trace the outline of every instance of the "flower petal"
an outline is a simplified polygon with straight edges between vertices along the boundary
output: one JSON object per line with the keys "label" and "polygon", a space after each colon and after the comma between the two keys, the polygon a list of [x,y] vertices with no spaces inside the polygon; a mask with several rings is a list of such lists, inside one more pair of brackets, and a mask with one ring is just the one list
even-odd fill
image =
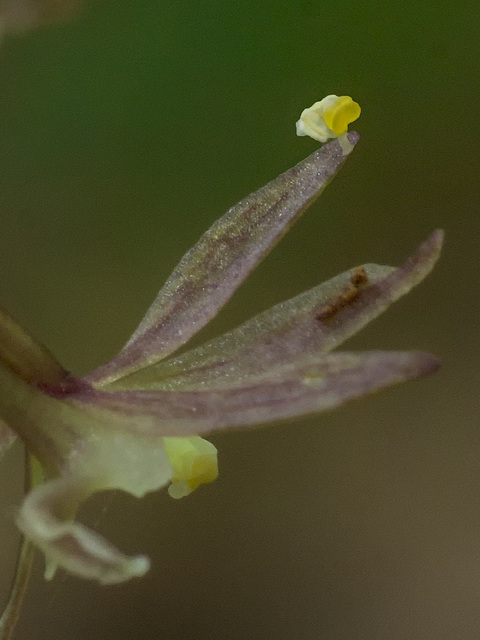
{"label": "flower petal", "polygon": [[[125,348],[111,361],[88,376],[88,382],[101,386],[158,361],[173,352],[204,326],[230,298],[236,289],[279,240],[292,224],[319,195],[345,162],[340,145],[336,140],[317,151],[232,208],[206,232],[194,248],[185,255],[159,294]],[[358,140],[358,134],[353,132],[348,135],[353,146]]]}
{"label": "flower petal", "polygon": [[[130,423],[126,429],[122,424],[117,428],[118,416],[111,414],[103,414],[67,403],[65,390],[61,388],[47,388],[42,391],[25,382],[7,368],[0,364],[0,415],[25,443],[29,451],[39,460],[50,476],[86,477],[95,482],[96,490],[112,488],[118,488],[140,497],[146,493],[160,488],[168,484],[172,476],[172,470],[165,452],[163,437],[144,436]],[[81,389],[82,394],[94,393],[93,389],[84,384],[72,386],[70,391]]]}
{"label": "flower petal", "polygon": [[0,307],[0,361],[23,380],[30,383],[60,386],[70,379],[70,375],[60,364],[53,355],[14,320],[5,310]]}
{"label": "flower petal", "polygon": [[[122,489],[139,498],[149,491],[156,490],[170,483],[187,482],[191,491],[202,483],[212,481],[216,470],[215,448],[195,437],[192,451],[185,455],[187,468],[181,467],[181,454],[171,441],[169,454],[165,451],[165,439],[151,432],[142,434],[131,419],[127,425],[112,412],[87,411],[84,406],[67,404],[68,393],[81,392],[87,394],[93,391],[90,387],[72,379],[68,392],[64,386],[45,386],[43,390],[26,382],[10,369],[0,363],[0,414],[16,431],[53,479],[30,492],[19,512],[17,523],[28,539],[45,553],[47,560],[47,576],[52,577],[56,567],[60,566],[79,576],[95,579],[104,584],[123,581],[146,572],[149,565],[144,557],[127,558],[99,536],[73,521],[77,506],[94,492],[109,489]],[[175,457],[176,467],[174,474],[168,455]]]}
{"label": "flower petal", "polygon": [[[303,359],[309,354],[330,352],[383,312],[396,300],[407,293],[429,273],[439,256],[443,233],[436,230],[404,265],[397,269],[390,267],[369,264],[346,272],[294,298],[275,306],[232,331],[178,357],[158,363],[127,376],[108,386],[108,390],[123,389],[205,390],[252,384],[263,380],[264,376]],[[361,283],[354,284],[360,273],[364,275]]]}
{"label": "flower petal", "polygon": [[23,533],[44,552],[47,561],[45,577],[50,580],[58,565],[75,575],[96,580],[102,584],[112,584],[122,582],[133,577],[145,575],[149,568],[149,560],[143,556],[129,557],[122,554],[104,539],[82,525],[72,521],[79,504],[95,489],[89,485],[88,478],[60,478],[50,481],[33,490],[26,498],[17,516],[17,524]]}
{"label": "flower petal", "polygon": [[265,376],[263,381],[252,385],[226,388],[215,391],[130,391],[79,393],[65,399],[69,404],[93,413],[100,419],[116,416],[118,430],[129,429],[143,435],[183,436],[201,434],[228,427],[251,426],[333,408],[348,400],[396,383],[433,372],[438,368],[438,362],[433,356],[418,352],[371,352],[367,353],[337,353],[317,356]]}
{"label": "flower petal", "polygon": [[[148,569],[148,562],[143,558],[127,558],[98,536],[72,520],[78,505],[94,492],[107,489],[122,489],[137,497],[167,485],[174,475],[164,445],[164,438],[139,432],[131,420],[127,429],[116,414],[89,410],[67,403],[65,399],[66,389],[61,386],[46,387],[41,390],[23,380],[12,370],[0,363],[0,415],[21,437],[29,451],[37,458],[52,480],[34,489],[26,498],[18,516],[18,525],[28,538],[45,552],[48,561],[47,572],[48,576],[59,565],[80,576],[94,578],[103,583],[119,582],[135,575],[141,575]],[[93,390],[77,380],[70,384],[70,393],[80,389],[86,394]]]}
{"label": "flower petal", "polygon": [[[71,382],[72,378],[68,372],[63,368],[53,355],[14,320],[4,309],[0,307],[0,364],[6,367],[12,373],[7,375],[11,379],[18,377],[25,382],[41,386],[46,384],[60,389],[66,384]],[[6,451],[13,443],[16,437],[14,432],[10,427],[8,423],[0,419],[0,455]],[[2,390],[6,395],[9,401],[7,390]]]}

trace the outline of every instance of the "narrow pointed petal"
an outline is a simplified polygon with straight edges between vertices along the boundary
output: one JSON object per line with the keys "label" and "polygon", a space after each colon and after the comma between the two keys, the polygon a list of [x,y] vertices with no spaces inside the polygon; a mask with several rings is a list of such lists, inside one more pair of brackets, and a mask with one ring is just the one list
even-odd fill
{"label": "narrow pointed petal", "polygon": [[433,372],[438,368],[438,361],[428,354],[417,352],[370,352],[366,353],[335,353],[311,359],[265,376],[264,381],[253,385],[220,389],[216,391],[128,391],[79,393],[66,399],[68,403],[105,419],[116,415],[119,429],[132,429],[143,435],[182,436],[204,433],[230,427],[252,426],[329,409],[340,405],[347,400],[367,394],[390,385]]}
{"label": "narrow pointed petal", "polygon": [[252,384],[263,380],[265,376],[303,359],[310,354],[330,352],[383,312],[396,300],[407,293],[429,273],[439,256],[443,234],[436,230],[400,268],[368,264],[363,266],[363,283],[356,290],[352,283],[359,274],[358,268],[344,273],[296,297],[278,305],[252,319],[238,328],[195,349],[170,360],[160,362],[123,378],[108,386],[108,389],[126,389],[205,390]]}
{"label": "narrow pointed petal", "polygon": [[112,584],[122,582],[131,578],[144,575],[149,570],[149,560],[143,556],[126,557],[100,536],[82,525],[72,520],[79,505],[92,491],[86,479],[58,478],[38,487],[27,496],[17,516],[17,524],[23,533],[39,548],[44,552],[46,560],[46,579],[51,578],[58,566],[77,576],[96,580],[102,584]]}
{"label": "narrow pointed petal", "polygon": [[[342,155],[340,144],[335,140],[315,152],[310,156],[232,208],[207,231],[194,248],[186,254],[163,288],[125,348],[111,361],[91,374],[87,379],[97,386],[106,384],[166,357],[182,345],[211,319],[228,300],[237,288],[280,239],[301,214],[319,195],[341,167],[347,156]],[[353,132],[348,135],[352,145],[358,141],[358,134]]]}

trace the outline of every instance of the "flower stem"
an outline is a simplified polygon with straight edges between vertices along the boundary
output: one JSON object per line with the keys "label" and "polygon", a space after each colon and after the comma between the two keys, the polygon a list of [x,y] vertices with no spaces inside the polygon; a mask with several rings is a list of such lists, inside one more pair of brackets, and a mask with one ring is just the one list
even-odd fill
{"label": "flower stem", "polygon": [[[9,598],[0,620],[0,640],[11,640],[19,616],[21,607],[28,583],[33,563],[34,553],[34,546],[24,537],[21,542],[17,558],[14,577],[10,591]],[[35,462],[31,455],[25,449],[25,492],[29,491],[35,482],[34,477],[36,473],[33,467]]]}

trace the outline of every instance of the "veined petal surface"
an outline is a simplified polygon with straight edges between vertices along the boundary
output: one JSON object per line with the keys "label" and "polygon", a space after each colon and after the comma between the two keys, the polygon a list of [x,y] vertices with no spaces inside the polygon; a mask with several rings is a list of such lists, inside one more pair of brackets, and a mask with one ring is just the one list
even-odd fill
{"label": "veined petal surface", "polygon": [[439,256],[444,233],[436,230],[402,266],[398,268],[368,264],[361,267],[364,280],[358,288],[353,285],[358,269],[352,269],[296,297],[277,305],[235,329],[195,349],[170,360],[163,361],[127,376],[107,386],[105,390],[122,389],[205,390],[252,384],[263,380],[264,376],[302,360],[310,354],[326,353],[337,347],[383,312],[396,300],[407,293],[428,275]]}
{"label": "veined petal surface", "polygon": [[346,401],[390,385],[433,372],[438,368],[438,361],[431,355],[419,352],[378,352],[360,353],[335,353],[308,358],[303,362],[264,375],[264,379],[252,385],[229,387],[212,391],[118,391],[114,392],[96,391],[71,395],[66,399],[67,403],[83,411],[88,411],[98,419],[107,421],[116,417],[118,430],[126,429],[144,436],[178,436],[198,435],[225,428],[252,426],[334,408]]}
{"label": "veined petal surface", "polygon": [[[307,158],[232,208],[209,229],[195,246],[186,254],[172,274],[128,343],[114,359],[88,376],[87,380],[96,386],[101,386],[154,363],[167,356],[181,346],[212,319],[249,274],[268,253],[310,204],[316,199],[342,166],[347,156],[342,155],[340,143],[336,140],[316,151]],[[349,139],[353,146],[359,139],[357,132],[350,132]]]}

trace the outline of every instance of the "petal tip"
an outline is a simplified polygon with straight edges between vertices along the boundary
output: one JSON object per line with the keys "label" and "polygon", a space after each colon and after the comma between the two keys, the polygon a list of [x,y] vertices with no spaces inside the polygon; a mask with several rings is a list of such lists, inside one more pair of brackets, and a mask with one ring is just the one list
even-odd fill
{"label": "petal tip", "polygon": [[421,370],[421,375],[428,375],[432,374],[436,372],[440,369],[441,365],[441,361],[435,356],[431,354],[424,352],[417,352],[418,357]]}
{"label": "petal tip", "polygon": [[151,564],[149,558],[142,555],[127,558],[123,563],[120,571],[115,570],[110,573],[106,572],[98,576],[99,583],[104,585],[117,584],[121,583],[133,578],[142,578],[150,569]]}
{"label": "petal tip", "polygon": [[442,248],[444,241],[445,237],[445,233],[443,229],[437,229],[435,230],[434,230],[429,238],[432,244],[436,245],[440,249]]}
{"label": "petal tip", "polygon": [[360,139],[360,135],[357,131],[353,130],[347,134],[348,139],[351,144],[355,146],[359,141]]}
{"label": "petal tip", "polygon": [[416,254],[418,259],[426,265],[428,265],[428,270],[426,274],[431,270],[439,258],[443,247],[445,233],[442,229],[436,229],[430,234],[420,247]]}
{"label": "petal tip", "polygon": [[126,556],[99,535],[72,519],[79,505],[91,492],[82,492],[82,480],[60,477],[37,487],[26,497],[22,506],[17,514],[16,523],[25,536],[45,554],[46,562],[45,578],[49,580],[53,578],[57,568],[62,568],[79,577],[95,580],[101,584],[117,584],[133,578],[143,576],[150,569],[150,560],[144,556]]}

